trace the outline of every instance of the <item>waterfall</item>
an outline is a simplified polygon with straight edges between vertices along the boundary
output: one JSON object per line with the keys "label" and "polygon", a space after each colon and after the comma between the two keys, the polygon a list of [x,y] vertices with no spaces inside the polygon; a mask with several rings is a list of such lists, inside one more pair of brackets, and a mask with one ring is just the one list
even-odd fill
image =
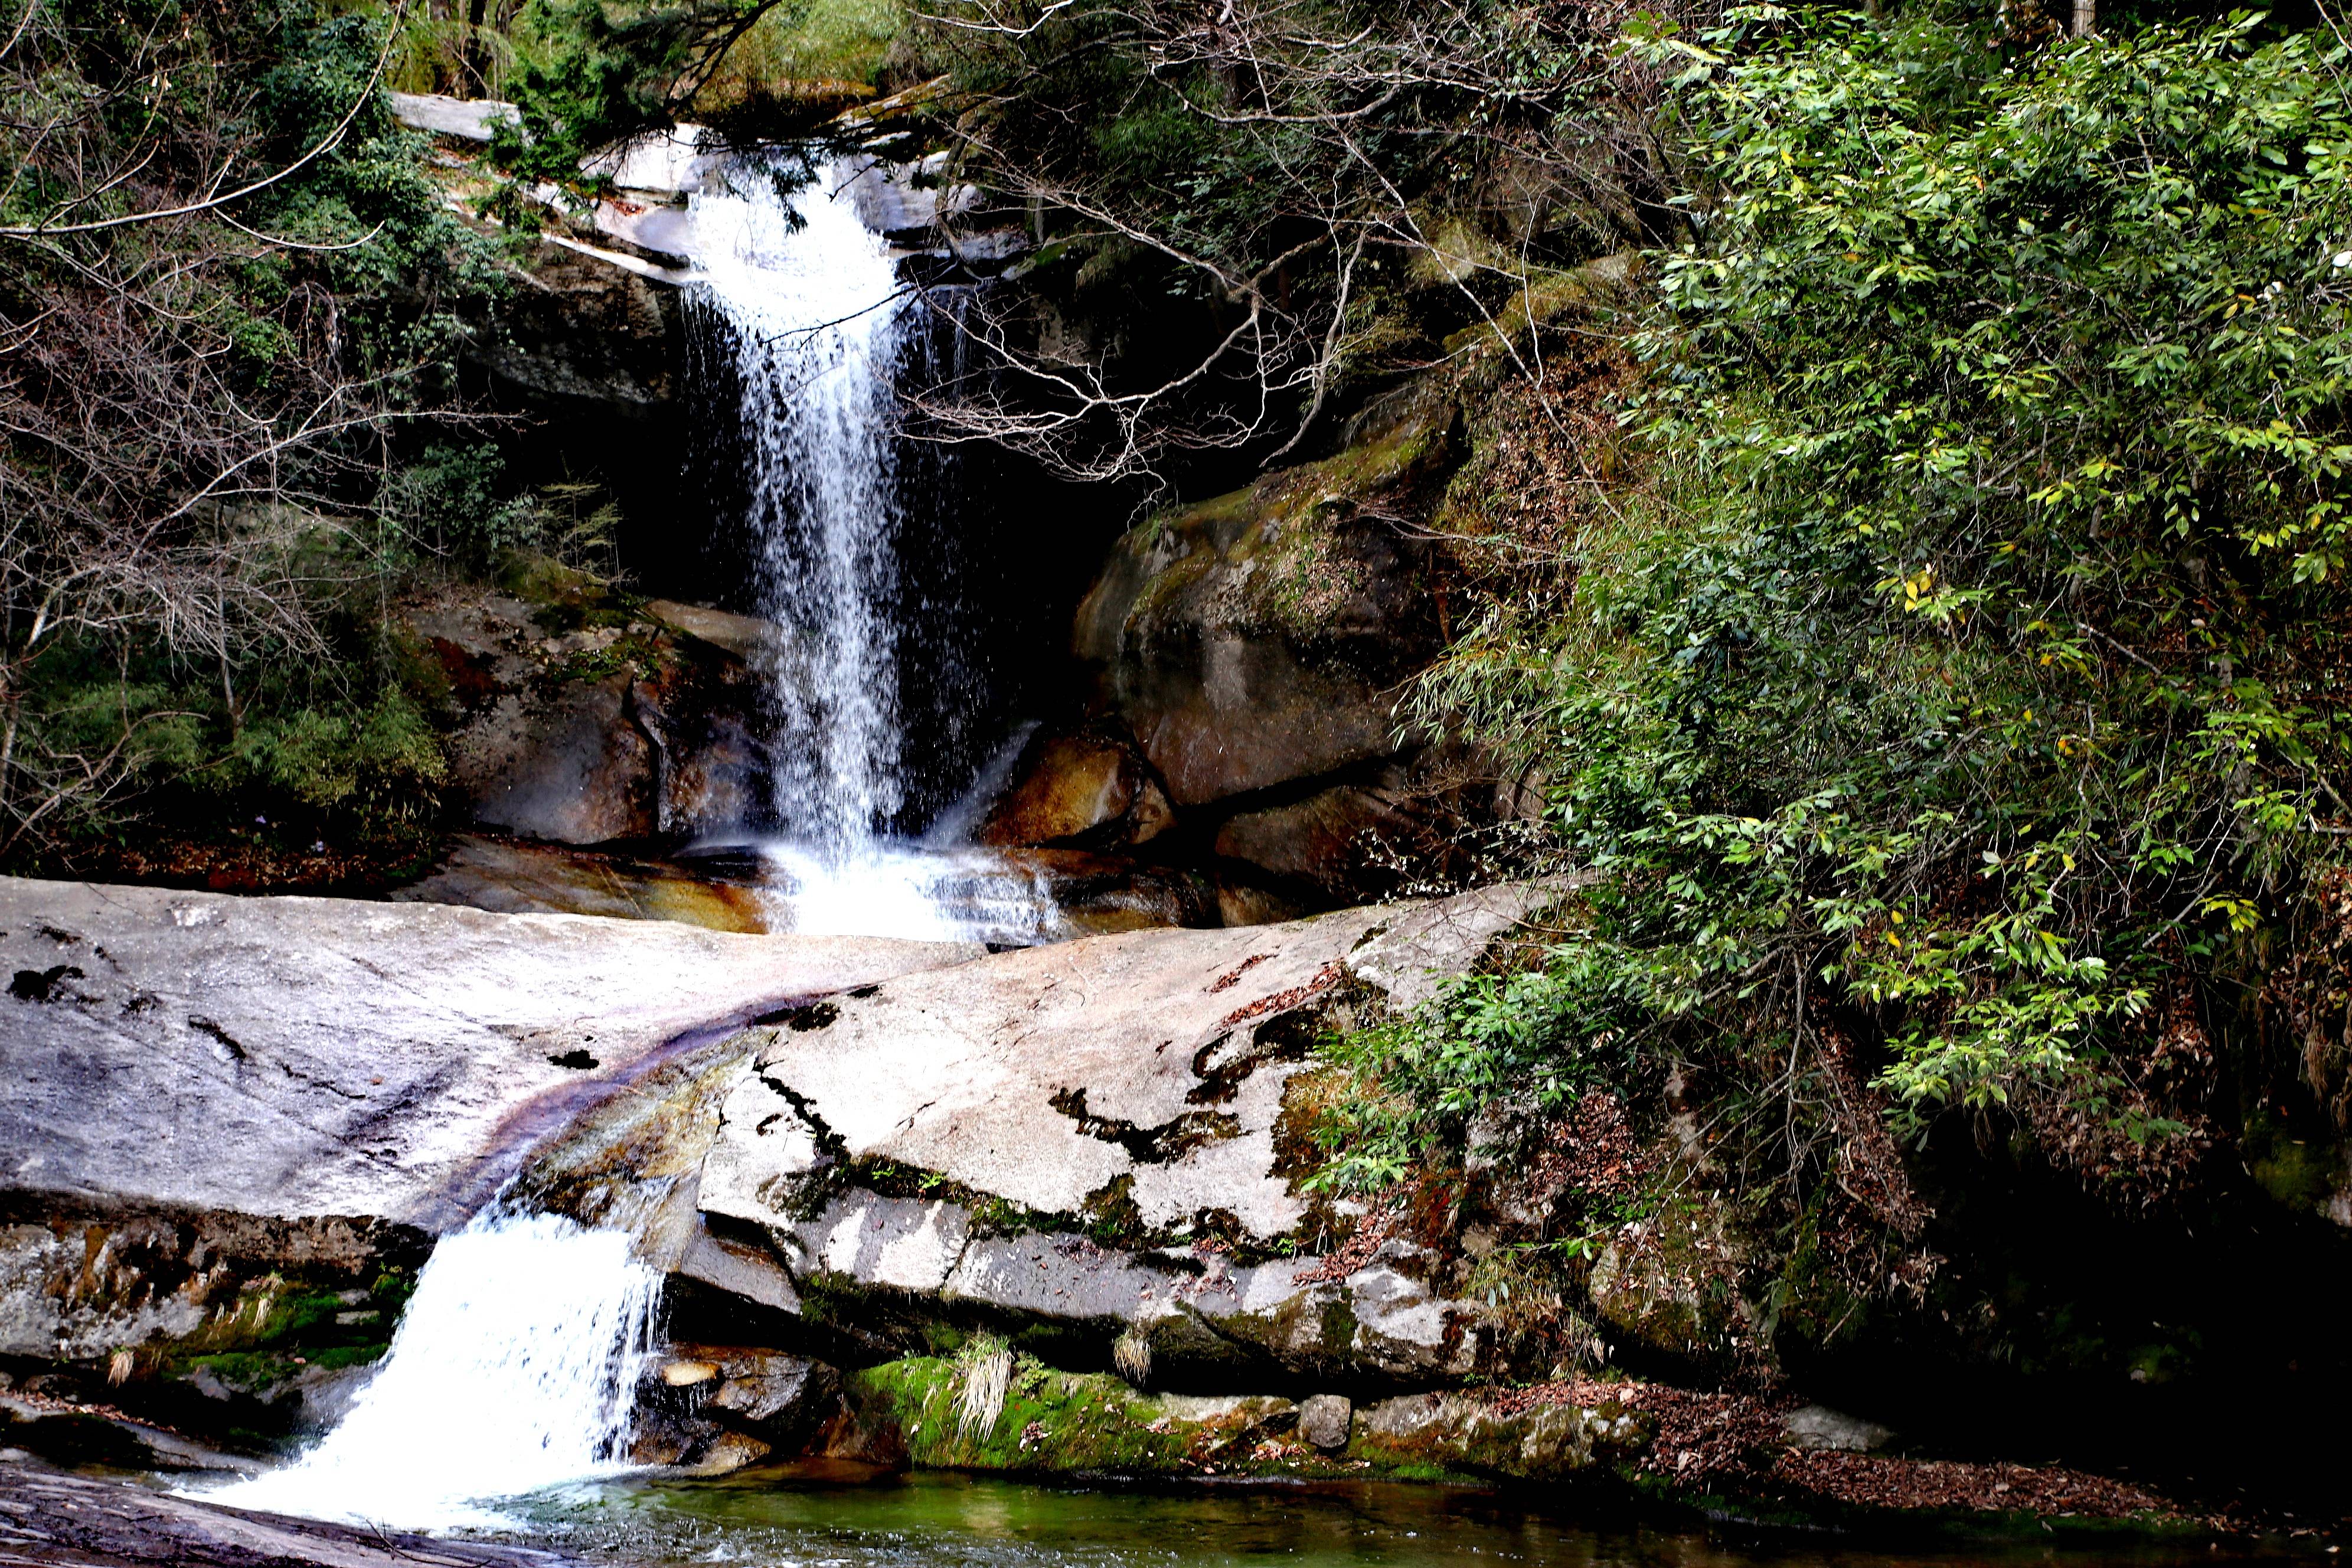
{"label": "waterfall", "polygon": [[738,166],[725,189],[702,192],[694,216],[704,280],[688,291],[688,309],[717,319],[698,324],[698,340],[732,356],[755,596],[761,613],[796,635],[775,660],[769,690],[784,744],[776,747],[772,805],[795,839],[819,858],[840,864],[890,828],[899,812],[902,730],[898,676],[898,589],[893,374],[904,327],[896,265],[884,240],[866,228],[846,192],[846,170],[835,163],[788,199],[777,194],[772,165],[756,159]]}
{"label": "waterfall", "polygon": [[688,290],[689,377],[705,395],[704,468],[730,469],[719,488],[740,518],[713,520],[744,543],[757,612],[783,630],[766,670],[772,730],[770,806],[776,836],[759,846],[772,879],[774,925],[804,932],[1023,942],[1061,934],[1043,879],[978,852],[917,839],[927,819],[967,789],[976,681],[965,667],[972,607],[955,595],[955,530],[914,506],[901,470],[897,376],[922,359],[928,308],[910,299],[897,254],[860,216],[860,204],[884,194],[881,172],[871,158],[834,160],[793,189],[788,160],[771,154],[742,157],[696,194],[692,226],[699,280]]}
{"label": "waterfall", "polygon": [[200,1496],[233,1506],[412,1529],[499,1526],[495,1500],[614,1472],[625,1466],[635,1388],[654,1345],[661,1277],[632,1256],[632,1237],[620,1231],[589,1229],[557,1215],[511,1215],[495,1208],[437,1242],[381,1367],[335,1428],[290,1465]]}

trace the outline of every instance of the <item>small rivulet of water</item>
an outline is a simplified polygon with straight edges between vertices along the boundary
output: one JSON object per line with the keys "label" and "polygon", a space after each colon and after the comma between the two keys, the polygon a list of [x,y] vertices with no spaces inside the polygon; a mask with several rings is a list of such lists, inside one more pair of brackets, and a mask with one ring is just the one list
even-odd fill
{"label": "small rivulet of water", "polygon": [[408,1529],[495,1528],[508,1521],[497,1504],[558,1485],[608,1477],[625,1468],[635,1390],[656,1344],[661,1276],[635,1258],[628,1233],[584,1227],[562,1215],[511,1214],[495,1207],[436,1244],[385,1357],[339,1425],[285,1468],[202,1495],[232,1506]]}
{"label": "small rivulet of water", "polygon": [[[716,411],[733,428],[710,444],[741,471],[733,483],[761,614],[783,630],[768,671],[773,731],[771,806],[778,837],[761,847],[772,874],[775,924],[803,932],[1024,942],[1059,933],[1052,904],[1034,874],[1005,868],[984,854],[908,841],[907,817],[922,816],[909,784],[939,785],[942,749],[923,739],[954,728],[964,715],[931,710],[958,687],[951,666],[969,653],[937,634],[959,611],[910,583],[909,542],[944,542],[937,529],[915,528],[900,489],[898,374],[915,349],[918,314],[889,245],[859,216],[859,191],[882,178],[871,158],[834,160],[795,188],[779,154],[740,157],[696,195],[692,228],[700,280],[688,291],[696,380],[730,391],[733,408]],[[911,660],[924,665],[929,705],[910,715],[904,678]]]}

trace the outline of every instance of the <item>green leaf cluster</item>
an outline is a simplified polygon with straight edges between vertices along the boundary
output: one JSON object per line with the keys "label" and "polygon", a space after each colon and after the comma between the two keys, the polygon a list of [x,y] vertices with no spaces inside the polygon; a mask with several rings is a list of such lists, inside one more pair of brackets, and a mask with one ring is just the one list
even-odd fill
{"label": "green leaf cluster", "polygon": [[[1743,1126],[1781,1180],[1815,1181],[1873,1102],[1915,1140],[1955,1112],[2016,1117],[2095,1175],[2192,1124],[2209,1107],[2210,1050],[2262,1050],[2255,994],[2344,837],[2347,372],[2352,365],[2352,58],[2330,32],[2284,30],[2251,16],[2029,47],[2002,33],[2002,18],[1937,10],[1890,16],[1746,6],[1697,43],[1653,37],[1691,159],[1693,243],[1656,257],[1662,301],[1641,346],[1646,390],[1624,416],[1647,447],[1648,484],[1582,542],[1551,602],[1500,604],[1428,681],[1421,701],[1548,776],[1560,846],[1591,873],[1581,929],[1529,976],[1470,982],[1380,1056],[1414,1110],[1383,1137],[1391,1152],[1542,1060],[1559,1082],[1596,1041],[1654,1064],[1696,1060],[1718,1075],[1727,1131]],[[1499,1031],[1482,1021],[1495,998],[1531,1015]]]}

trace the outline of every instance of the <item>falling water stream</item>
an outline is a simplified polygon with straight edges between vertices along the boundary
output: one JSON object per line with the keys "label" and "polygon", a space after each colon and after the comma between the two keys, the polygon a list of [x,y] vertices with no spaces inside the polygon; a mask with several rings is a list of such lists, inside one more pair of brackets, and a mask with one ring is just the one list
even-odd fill
{"label": "falling water stream", "polygon": [[[790,194],[770,160],[749,158],[697,198],[693,226],[702,278],[688,293],[703,353],[724,353],[737,395],[738,435],[757,603],[782,632],[765,669],[775,737],[772,789],[776,834],[762,841],[780,927],[814,932],[1024,941],[1053,933],[1052,903],[1032,881],[973,851],[899,837],[912,748],[901,699],[899,637],[908,616],[899,553],[905,531],[896,463],[896,378],[907,321],[896,258],[859,217],[852,193],[871,168],[836,163]],[[292,1464],[212,1496],[242,1506],[409,1528],[494,1527],[508,1521],[499,1502],[623,1469],[635,1389],[656,1336],[660,1278],[635,1258],[631,1235],[494,1207],[436,1246],[383,1364],[337,1427]]]}
{"label": "falling water stream", "polygon": [[687,294],[698,375],[734,388],[731,439],[713,443],[742,468],[738,485],[757,605],[783,633],[767,673],[774,733],[772,809],[776,829],[758,846],[772,868],[776,926],[805,932],[1024,942],[1056,935],[1051,902],[1035,880],[938,835],[912,837],[909,782],[940,763],[925,738],[958,715],[912,711],[902,675],[910,658],[952,662],[973,654],[925,635],[954,610],[915,592],[906,552],[935,542],[901,492],[897,381],[922,311],[902,282],[898,258],[860,216],[860,192],[882,177],[871,159],[834,161],[793,190],[778,159],[751,156],[716,173],[695,199],[694,233],[701,279]]}
{"label": "falling water stream", "polygon": [[635,1386],[655,1342],[660,1277],[633,1256],[633,1237],[619,1231],[589,1229],[559,1215],[510,1214],[495,1207],[441,1241],[424,1268],[386,1358],[336,1427],[294,1463],[207,1496],[236,1506],[415,1529],[490,1528],[509,1522],[495,1503],[557,1484],[614,1474],[624,1465]]}

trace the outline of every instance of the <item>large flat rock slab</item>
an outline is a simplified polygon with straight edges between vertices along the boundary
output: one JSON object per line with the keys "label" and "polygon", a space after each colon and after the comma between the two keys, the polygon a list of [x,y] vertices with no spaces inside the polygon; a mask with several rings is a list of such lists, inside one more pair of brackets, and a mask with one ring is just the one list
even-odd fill
{"label": "large flat rock slab", "polygon": [[701,1207],[755,1224],[787,1225],[808,1209],[806,1188],[852,1167],[885,1163],[934,1173],[962,1187],[1043,1215],[1076,1215],[1115,1200],[1150,1232],[1229,1228],[1234,1240],[1266,1244],[1291,1234],[1306,1214],[1276,1145],[1286,1083],[1304,1066],[1311,1038],[1286,1026],[1292,1016],[1347,984],[1368,984],[1409,1004],[1429,994],[1435,975],[1460,972],[1538,896],[1528,889],[1496,889],[1443,903],[1351,910],[1276,926],[1132,932],[1004,953],[948,972],[910,974],[867,994],[846,994],[752,1036],[753,1069],[726,1102],[719,1138],[702,1172]]}
{"label": "large flat rock slab", "polygon": [[0,879],[0,1190],[54,1195],[64,1204],[143,1205],[289,1218],[340,1215],[446,1230],[482,1201],[536,1137],[580,1113],[679,1047],[824,994],[968,960],[977,947],[874,939],[735,934],[667,923],[304,898],[244,898],[199,892]]}
{"label": "large flat rock slab", "polygon": [[1046,1329],[1144,1357],[1163,1374],[1195,1386],[1245,1387],[1266,1376],[1333,1379],[1348,1386],[1430,1385],[1486,1369],[1495,1349],[1479,1305],[1448,1299],[1424,1249],[1397,1238],[1327,1258],[1360,1210],[1302,1188],[1315,1164],[1311,1105],[1289,1093],[1321,1033],[1355,1015],[1417,1005],[1557,894],[1521,885],[1256,928],[1147,931],[1032,949],[854,989],[740,1036],[747,1058],[698,1080],[704,1111],[667,1119],[703,1129],[695,1139],[615,1131],[614,1147],[662,1147],[674,1165],[698,1157],[698,1230],[668,1249],[676,1271],[700,1285],[877,1348],[904,1342],[906,1326],[945,1316]]}
{"label": "large flat rock slab", "polygon": [[0,1450],[0,1563],[122,1568],[129,1564],[176,1564],[185,1568],[577,1568],[578,1560],[528,1547],[446,1541],[225,1508],[116,1479],[67,1473],[31,1464],[11,1450]]}

